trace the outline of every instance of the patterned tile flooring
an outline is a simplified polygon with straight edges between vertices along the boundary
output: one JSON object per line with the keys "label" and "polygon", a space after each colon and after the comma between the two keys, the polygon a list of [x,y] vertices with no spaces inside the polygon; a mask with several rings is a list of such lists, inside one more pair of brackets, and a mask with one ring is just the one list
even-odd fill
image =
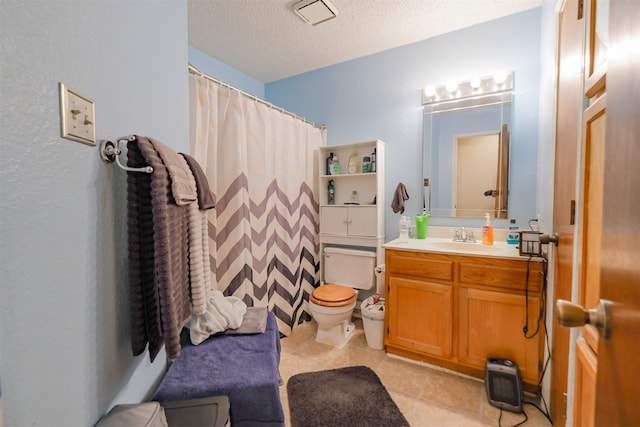
{"label": "patterned tile flooring", "polygon": [[[295,374],[358,365],[364,365],[374,370],[412,427],[483,426],[513,426],[524,420],[524,416],[506,411],[502,412],[488,403],[483,381],[386,355],[385,351],[373,349],[367,346],[362,321],[356,319],[357,330],[349,342],[341,349],[315,342],[316,323],[312,321],[298,326],[290,336],[281,340],[282,348],[280,368],[282,377],[286,381]],[[525,404],[524,408],[529,420],[522,425],[528,427],[546,427],[551,425],[542,413],[534,406]],[[290,425],[286,385],[279,388],[286,418],[286,426]],[[531,400],[532,396],[526,396],[524,400]]]}

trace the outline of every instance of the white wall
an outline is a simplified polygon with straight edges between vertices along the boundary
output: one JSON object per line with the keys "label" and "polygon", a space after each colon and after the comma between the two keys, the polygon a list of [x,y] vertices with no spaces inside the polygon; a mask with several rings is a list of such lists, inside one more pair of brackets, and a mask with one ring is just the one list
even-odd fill
{"label": "white wall", "polygon": [[147,354],[133,358],[129,347],[129,333],[125,172],[100,161],[97,148],[59,138],[58,82],[63,82],[96,101],[97,138],[112,139],[133,133],[154,136],[179,151],[188,151],[187,1],[31,1],[3,0],[0,4],[1,55],[0,184],[1,299],[0,324],[2,394],[5,426],[92,426],[113,403],[141,401],[149,395],[166,366],[163,353],[150,365]]}

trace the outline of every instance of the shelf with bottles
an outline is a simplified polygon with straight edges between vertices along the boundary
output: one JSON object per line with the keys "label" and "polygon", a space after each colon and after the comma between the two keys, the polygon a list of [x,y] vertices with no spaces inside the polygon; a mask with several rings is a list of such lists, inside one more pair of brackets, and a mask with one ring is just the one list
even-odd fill
{"label": "shelf with bottles", "polygon": [[[382,145],[381,141],[376,140],[364,142],[321,147],[320,152],[320,167],[319,171],[322,178],[352,176],[364,175],[369,176],[375,176],[379,165],[379,152]],[[339,171],[334,169],[332,163],[336,158],[339,165]]]}
{"label": "shelf with bottles", "polygon": [[[331,206],[348,205],[356,206],[361,205],[374,205],[377,200],[377,189],[376,182],[364,174],[352,175],[350,179],[334,179],[336,176],[327,176],[327,179],[321,179],[320,198],[320,203],[322,206],[327,205]],[[329,183],[333,183],[332,188],[334,199],[334,203],[329,203]]]}

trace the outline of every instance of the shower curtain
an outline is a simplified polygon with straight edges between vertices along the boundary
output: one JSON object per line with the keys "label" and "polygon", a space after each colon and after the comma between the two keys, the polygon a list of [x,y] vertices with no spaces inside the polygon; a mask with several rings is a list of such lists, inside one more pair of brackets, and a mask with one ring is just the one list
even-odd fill
{"label": "shower curtain", "polygon": [[226,295],[239,297],[249,306],[266,307],[275,313],[281,333],[287,335],[298,322],[306,308],[309,295],[318,284],[319,259],[318,254],[319,209],[317,192],[318,148],[324,144],[325,132],[309,124],[202,77],[198,76],[190,79],[192,98],[192,122],[191,153],[204,169],[216,201],[215,209],[209,211],[209,240],[214,287]]}

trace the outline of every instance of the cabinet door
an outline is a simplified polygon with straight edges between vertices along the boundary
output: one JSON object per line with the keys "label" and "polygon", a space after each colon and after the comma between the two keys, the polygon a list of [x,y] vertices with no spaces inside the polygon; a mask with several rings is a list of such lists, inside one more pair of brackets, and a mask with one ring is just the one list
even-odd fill
{"label": "cabinet door", "polygon": [[389,280],[390,292],[387,297],[389,320],[388,343],[412,350],[442,357],[450,357],[452,350],[452,323],[453,318],[452,303],[452,286],[394,276],[390,276]]}
{"label": "cabinet door", "polygon": [[484,369],[486,364],[486,359],[490,357],[506,358],[515,361],[518,365],[523,380],[531,384],[537,384],[539,362],[541,354],[540,337],[545,331],[540,329],[535,337],[531,339],[524,338],[523,329],[528,315],[528,337],[536,332],[540,303],[539,298],[529,296],[528,301],[528,310],[525,296],[467,288],[459,288],[459,358],[461,363],[475,368]]}
{"label": "cabinet door", "polygon": [[595,412],[596,390],[597,357],[591,349],[584,338],[580,337],[576,341],[575,375],[574,386],[574,393],[575,397],[574,406],[574,425],[579,426],[596,426],[594,416]]}
{"label": "cabinet door", "polygon": [[364,236],[373,237],[377,235],[377,227],[376,206],[365,206],[361,207],[348,207],[348,222],[347,231],[350,236]]}
{"label": "cabinet door", "polygon": [[327,234],[345,236],[356,236],[373,237],[377,236],[378,227],[377,226],[376,206],[349,207],[347,206],[321,206],[320,225],[320,233]]}
{"label": "cabinet door", "polygon": [[340,206],[325,206],[321,207],[320,218],[320,231],[322,234],[343,235],[347,236],[348,214],[348,208]]}

